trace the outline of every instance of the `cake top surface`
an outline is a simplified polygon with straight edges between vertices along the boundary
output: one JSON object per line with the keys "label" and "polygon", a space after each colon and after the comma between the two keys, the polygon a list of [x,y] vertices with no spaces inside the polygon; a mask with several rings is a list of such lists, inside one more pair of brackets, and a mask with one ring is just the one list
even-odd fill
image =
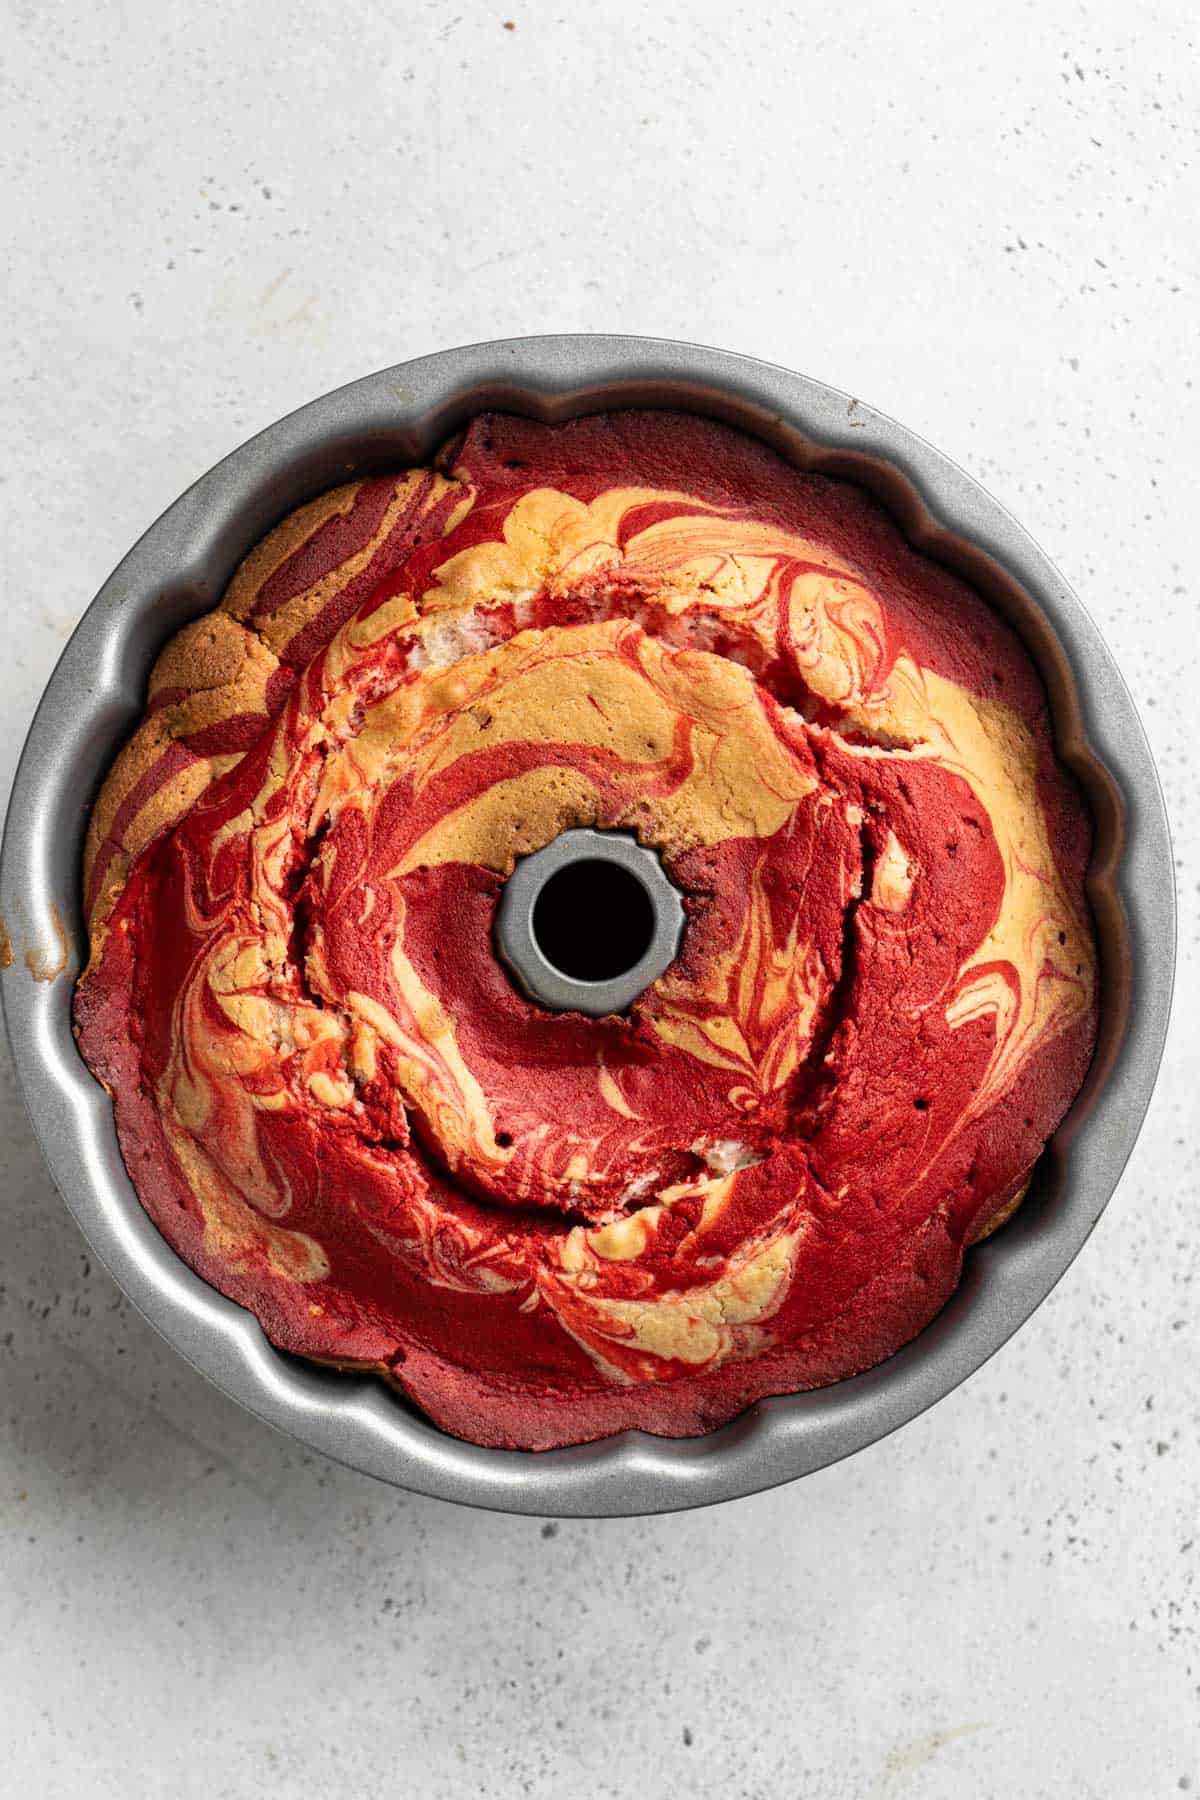
{"label": "cake top surface", "polygon": [[[955,1285],[964,1247],[1010,1208],[1083,1077],[1094,1040],[1097,968],[1083,888],[1091,825],[1072,780],[1055,760],[1044,692],[1023,646],[979,595],[911,548],[873,501],[849,484],[792,469],[755,440],[688,414],[628,411],[551,427],[504,415],[482,415],[440,465],[350,484],[301,507],[250,554],[218,609],[179,633],[155,665],[146,717],[109,776],[92,816],[86,880],[93,953],[76,1002],[83,1052],[113,1092],[125,1161],[151,1217],[204,1277],[252,1308],[283,1348],[385,1371],[445,1427],[483,1442],[541,1447],[633,1426],[684,1433],[722,1421],[762,1394],[815,1385],[867,1367],[921,1329]],[[631,833],[657,853],[687,912],[679,957],[621,1016],[552,1013],[519,990],[494,952],[495,908],[517,861],[578,826]]]}

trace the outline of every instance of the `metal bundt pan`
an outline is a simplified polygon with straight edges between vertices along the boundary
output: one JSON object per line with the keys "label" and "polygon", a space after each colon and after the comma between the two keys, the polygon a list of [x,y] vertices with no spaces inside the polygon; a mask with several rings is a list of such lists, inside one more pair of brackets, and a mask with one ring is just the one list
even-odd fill
{"label": "metal bundt pan", "polygon": [[[1007,1340],[1048,1294],[1090,1234],[1127,1161],[1151,1095],[1167,1027],[1175,940],[1173,872],[1165,810],[1152,758],[1130,696],[1096,626],[1045,555],[975,480],[910,431],[843,394],[774,365],[690,345],[632,337],[556,336],[494,342],[442,352],[377,373],[313,402],[261,433],[202,478],[151,527],[102,588],[65,649],[35,716],[15,780],[0,861],[0,903],[17,951],[0,984],[15,1064],[53,1178],[94,1250],[141,1312],[193,1365],[257,1415],[334,1459],[423,1494],[519,1513],[594,1516],[655,1512],[728,1500],[810,1473],[879,1439],[955,1388]],[[70,1000],[84,942],[79,873],[88,806],[116,750],[141,715],[151,661],[177,627],[215,605],[240,558],[282,517],[305,500],[350,477],[419,462],[475,412],[497,407],[549,421],[626,405],[672,406],[715,416],[758,435],[797,465],[850,478],[874,492],[917,546],[972,581],[1014,624],[1039,664],[1051,698],[1059,752],[1080,778],[1098,821],[1089,890],[1102,948],[1101,1042],[1087,1085],[1048,1148],[1017,1219],[968,1254],[961,1286],[936,1321],[912,1343],[871,1372],[822,1391],[768,1400],[706,1438],[667,1441],[635,1432],[585,1447],[535,1454],[478,1448],[442,1433],[379,1382],[324,1372],[273,1349],[250,1314],[213,1291],[182,1263],[143,1214],[120,1157],[109,1099],[80,1059],[71,1033]]]}

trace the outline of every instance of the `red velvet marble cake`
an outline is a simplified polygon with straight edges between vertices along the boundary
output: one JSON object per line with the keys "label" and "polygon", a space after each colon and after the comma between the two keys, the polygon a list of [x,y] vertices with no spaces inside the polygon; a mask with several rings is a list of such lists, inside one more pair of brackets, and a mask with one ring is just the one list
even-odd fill
{"label": "red velvet marble cake", "polygon": [[[927,1325],[956,1285],[965,1248],[1007,1216],[1085,1075],[1096,1030],[1096,956],[1083,885],[1092,824],[1072,778],[1055,759],[1045,693],[1019,640],[976,593],[912,549],[876,504],[850,484],[793,470],[760,443],[707,420],[644,410],[555,426],[484,415],[431,467],[345,485],[293,513],[243,563],[218,609],[179,632],[154,667],[145,718],[109,774],[91,817],[85,874],[92,954],[75,999],[82,1054],[113,1096],[123,1156],[147,1213],[204,1279],[254,1312],[274,1344],[309,1357],[382,1373],[446,1430],[483,1444],[547,1448],[634,1428],[685,1436],[724,1423],[759,1397],[827,1384],[877,1363]],[[515,861],[579,825],[636,833],[685,898],[679,956],[621,1017],[544,1010],[515,985],[493,947],[495,908]]]}

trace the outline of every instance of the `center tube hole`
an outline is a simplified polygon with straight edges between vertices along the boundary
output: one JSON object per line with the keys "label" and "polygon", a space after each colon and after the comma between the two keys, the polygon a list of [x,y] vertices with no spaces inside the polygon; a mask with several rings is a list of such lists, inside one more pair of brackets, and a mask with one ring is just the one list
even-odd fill
{"label": "center tube hole", "polygon": [[548,878],[534,902],[531,923],[533,936],[542,954],[560,973],[575,981],[608,981],[631,970],[645,955],[654,937],[655,915],[650,897],[636,875],[618,863],[598,858],[586,858],[566,864]]}

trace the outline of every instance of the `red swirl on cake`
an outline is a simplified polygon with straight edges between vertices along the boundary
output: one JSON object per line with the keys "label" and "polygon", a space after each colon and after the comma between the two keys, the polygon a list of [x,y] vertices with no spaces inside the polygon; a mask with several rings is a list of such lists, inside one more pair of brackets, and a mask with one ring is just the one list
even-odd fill
{"label": "red swirl on cake", "polygon": [[[964,584],[911,549],[873,502],[849,484],[791,469],[759,443],[716,424],[669,412],[626,412],[550,427],[500,415],[478,418],[443,466],[341,487],[287,518],[242,565],[219,609],[178,634],[154,668],[146,718],[110,773],[91,819],[86,874],[92,953],[75,1001],[81,1049],[113,1096],[125,1162],[148,1214],[187,1261],[291,1352],[384,1373],[444,1428],[484,1444],[546,1448],[636,1427],[678,1436],[720,1425],[761,1396],[826,1384],[877,1363],[929,1323],[957,1282],[965,1248],[1008,1214],[1087,1071],[1096,1025],[1096,954],[1082,887],[1092,828],[1073,780],[1054,758],[1044,690],[1013,632]],[[580,825],[637,833],[686,898],[680,956],[622,1017],[544,1011],[515,988],[493,951],[494,910],[515,860]]]}

